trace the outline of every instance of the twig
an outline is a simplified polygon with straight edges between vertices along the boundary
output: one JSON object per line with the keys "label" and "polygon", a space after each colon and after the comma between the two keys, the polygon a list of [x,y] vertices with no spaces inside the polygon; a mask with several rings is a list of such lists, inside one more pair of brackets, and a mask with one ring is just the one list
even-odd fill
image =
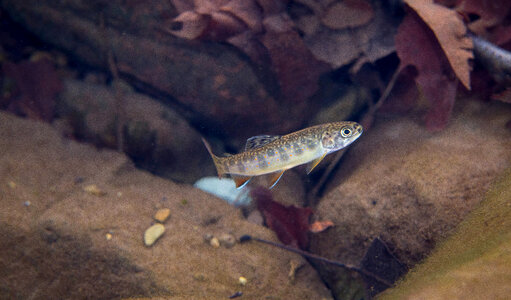
{"label": "twig", "polygon": [[[341,159],[344,155],[348,149],[344,149],[337,153],[333,161],[330,163],[325,171],[310,193],[311,198],[317,197],[323,188],[327,180]],[[395,84],[399,74],[402,69],[401,63],[396,69],[382,94],[375,104],[370,107],[364,118],[368,117],[372,119],[377,110],[379,109],[392,90]]]}
{"label": "twig", "polygon": [[117,122],[116,123],[116,131],[117,149],[119,152],[123,152],[124,138],[122,130],[124,125],[125,120],[124,115],[125,115],[122,98],[123,98],[122,92],[119,83],[119,74],[117,66],[115,60],[111,45],[108,42],[104,17],[104,16],[101,12],[100,19],[100,26],[102,33],[102,37],[105,49],[106,49],[106,56],[109,70],[111,74],[114,91],[115,110]]}
{"label": "twig", "polygon": [[346,148],[336,153],[334,159],[330,163],[327,168],[323,173],[321,177],[314,187],[311,192],[311,195],[314,197],[318,196],[320,192],[324,186],[327,180],[339,162],[346,152]]}
{"label": "twig", "polygon": [[355,266],[348,264],[346,264],[333,260],[305,251],[289,246],[285,245],[262,239],[248,235],[243,235],[240,239],[240,243],[246,242],[252,240],[263,243],[286,250],[309,258],[318,260],[326,263],[345,268],[352,270],[372,278],[390,288],[393,284],[387,280],[382,278],[379,276],[370,272]]}
{"label": "twig", "polygon": [[376,103],[371,107],[367,113],[367,114],[371,114],[374,115],[378,109],[382,106],[383,102],[386,100],[393,88],[399,75],[403,68],[402,64],[400,63],[393,74],[390,80],[382,94]]}

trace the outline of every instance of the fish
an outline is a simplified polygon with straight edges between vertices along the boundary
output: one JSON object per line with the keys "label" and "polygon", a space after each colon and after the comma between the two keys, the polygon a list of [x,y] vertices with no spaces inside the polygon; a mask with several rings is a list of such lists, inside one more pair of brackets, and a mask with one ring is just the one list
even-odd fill
{"label": "fish", "polygon": [[342,121],[312,126],[283,136],[273,135],[261,135],[252,137],[247,140],[244,151],[238,154],[221,157],[214,155],[210,145],[203,137],[202,140],[215,165],[219,179],[228,174],[233,178],[237,188],[241,188],[247,184],[252,177],[270,174],[270,189],[275,186],[286,170],[308,163],[307,175],[321,162],[326,155],[347,147],[360,137],[363,132],[363,128],[359,123],[348,121]]}

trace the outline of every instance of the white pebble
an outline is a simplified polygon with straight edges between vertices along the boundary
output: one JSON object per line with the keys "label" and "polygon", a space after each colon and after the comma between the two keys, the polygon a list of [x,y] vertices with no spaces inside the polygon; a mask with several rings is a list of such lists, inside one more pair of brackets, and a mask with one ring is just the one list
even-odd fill
{"label": "white pebble", "polygon": [[154,244],[163,234],[165,232],[165,228],[163,224],[158,223],[153,225],[146,230],[144,234],[144,242],[146,246],[150,246]]}

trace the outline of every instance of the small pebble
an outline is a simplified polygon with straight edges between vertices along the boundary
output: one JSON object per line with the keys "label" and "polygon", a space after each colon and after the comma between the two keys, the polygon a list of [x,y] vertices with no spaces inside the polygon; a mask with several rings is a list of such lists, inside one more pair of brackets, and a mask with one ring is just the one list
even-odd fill
{"label": "small pebble", "polygon": [[16,184],[14,181],[9,181],[7,184],[9,187],[13,189],[16,188],[17,185]]}
{"label": "small pebble", "polygon": [[195,280],[201,282],[207,281],[205,280],[207,279],[205,275],[201,273],[197,273],[193,274],[194,281]]}
{"label": "small pebble", "polygon": [[111,240],[112,238],[112,234],[110,233],[106,233],[105,237],[107,241],[108,240]]}
{"label": "small pebble", "polygon": [[243,292],[239,291],[236,292],[230,296],[229,295],[229,299],[234,299],[243,295]]}
{"label": "small pebble", "polygon": [[146,246],[150,246],[154,244],[163,234],[165,232],[165,228],[163,224],[158,223],[153,225],[146,230],[144,234],[144,242]]}
{"label": "small pebble", "polygon": [[221,234],[218,239],[221,245],[225,247],[225,248],[229,248],[233,247],[236,243],[236,239],[233,235],[229,234]]}
{"label": "small pebble", "polygon": [[289,262],[290,266],[290,271],[289,269],[288,277],[291,282],[294,282],[297,270],[304,266],[304,264],[303,260],[299,261],[293,259]]}
{"label": "small pebble", "polygon": [[211,247],[212,245],[215,249],[216,248],[220,247],[220,243],[218,239],[219,238],[214,237],[212,238],[211,238],[210,242],[209,240]]}
{"label": "small pebble", "polygon": [[213,237],[213,235],[209,233],[205,233],[203,237],[206,242],[210,242]]}
{"label": "small pebble", "polygon": [[247,283],[247,279],[245,277],[241,276],[240,278],[239,276],[239,284],[243,286],[245,286]]}
{"label": "small pebble", "polygon": [[107,193],[101,190],[94,184],[83,187],[83,190],[88,193],[97,196],[103,196],[107,194]]}
{"label": "small pebble", "polygon": [[166,208],[161,208],[163,209],[160,209],[155,213],[154,218],[157,221],[161,223],[163,223],[167,220],[170,215],[170,209]]}
{"label": "small pebble", "polygon": [[118,191],[116,195],[118,196],[116,197],[120,197],[118,198],[122,197],[122,192]]}

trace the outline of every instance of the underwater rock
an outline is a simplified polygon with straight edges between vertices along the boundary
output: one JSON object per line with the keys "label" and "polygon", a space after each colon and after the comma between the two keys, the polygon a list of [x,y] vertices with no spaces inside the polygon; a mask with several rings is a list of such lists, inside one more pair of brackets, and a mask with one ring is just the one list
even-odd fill
{"label": "underwater rock", "polygon": [[166,208],[161,208],[163,209],[159,209],[155,214],[153,218],[157,221],[161,223],[163,223],[169,218],[170,214],[170,209]]}
{"label": "underwater rock", "polygon": [[[48,124],[19,118],[0,111],[0,182],[6,186],[0,189],[0,209],[0,266],[0,289],[3,298],[72,299],[144,298],[149,299],[224,299],[240,289],[238,278],[244,274],[250,281],[243,289],[243,296],[252,299],[276,298],[281,299],[331,299],[330,293],[309,263],[299,272],[293,285],[287,284],[288,262],[297,255],[251,242],[231,249],[214,249],[202,239],[207,232],[228,233],[238,237],[248,233],[261,238],[276,241],[275,234],[265,227],[252,224],[245,220],[240,211],[221,200],[188,185],[178,184],[136,169],[126,156],[117,152],[63,139],[59,133]],[[154,207],[165,207],[171,210],[172,218],[164,238],[159,238],[157,247],[148,248],[141,241],[141,236],[154,214]],[[101,183],[101,188],[110,192],[107,196],[99,197],[83,192],[82,187],[93,183]],[[215,223],[204,226],[201,221],[211,216],[221,216]],[[7,187],[7,181],[15,181],[18,185],[13,189]],[[105,233],[115,232],[111,240],[105,239]],[[194,279],[194,274],[203,274],[203,281]],[[29,208],[21,204],[26,201],[31,201]]]}
{"label": "underwater rock", "polygon": [[225,233],[219,236],[218,239],[220,243],[220,244],[226,248],[232,248],[236,243],[236,239],[233,235]]}
{"label": "underwater rock", "polygon": [[508,169],[505,175],[491,188],[484,201],[467,216],[456,228],[453,234],[439,245],[425,261],[419,264],[395,287],[384,292],[378,299],[505,299],[509,297],[511,282],[511,222],[511,169]]}
{"label": "underwater rock", "polygon": [[[425,258],[437,243],[447,236],[456,225],[481,201],[493,180],[509,166],[511,161],[511,132],[504,127],[511,114],[511,106],[499,103],[488,103],[459,99],[454,111],[454,116],[447,128],[439,133],[428,132],[419,120],[410,117],[378,118],[374,127],[357,142],[343,158],[344,163],[327,187],[327,191],[316,209],[316,218],[333,221],[336,226],[324,232],[311,237],[311,252],[358,266],[372,240],[378,237],[386,243],[399,260],[410,266]],[[321,274],[328,273],[325,267]],[[329,274],[327,281],[334,278]],[[330,281],[331,287],[336,284]]]}
{"label": "underwater rock", "polygon": [[210,245],[214,248],[218,248],[220,247],[220,243],[218,239],[219,238],[214,237],[213,236],[209,242]]}
{"label": "underwater rock", "polygon": [[162,236],[165,231],[165,228],[163,224],[157,223],[147,229],[144,233],[144,244],[147,246],[151,246]]}
{"label": "underwater rock", "polygon": [[209,177],[205,177],[200,179],[194,183],[194,187],[202,190],[218,197],[228,202],[229,204],[237,206],[242,206],[247,205],[251,203],[251,199],[248,192],[248,188],[243,188],[237,189],[234,180],[227,178]]}
{"label": "underwater rock", "polygon": [[[296,130],[311,114],[308,104],[315,103],[309,99],[301,99],[301,89],[292,89],[297,95],[294,99],[282,100],[278,92],[280,88],[275,82],[275,75],[269,63],[258,68],[236,48],[221,43],[190,41],[174,37],[171,33],[173,20],[179,13],[171,2],[151,1],[127,3],[118,0],[98,3],[87,1],[42,2],[31,0],[19,1],[5,0],[0,3],[6,14],[40,39],[69,53],[78,60],[92,67],[108,71],[108,56],[113,57],[120,76],[147,93],[158,97],[165,105],[173,108],[189,121],[212,133],[220,133],[234,145],[253,135],[267,133],[281,134]],[[301,80],[292,73],[286,76],[294,81]],[[295,68],[284,69],[295,72]]]}
{"label": "underwater rock", "polygon": [[191,183],[208,173],[214,174],[214,167],[201,142],[199,133],[190,126],[185,119],[180,116],[174,111],[151,98],[134,92],[125,87],[122,92],[122,110],[117,109],[115,87],[100,85],[71,80],[65,80],[63,90],[56,105],[60,122],[65,122],[70,127],[69,134],[80,140],[95,144],[102,147],[117,148],[117,123],[122,119],[123,151],[132,158],[137,166],[148,170],[161,176],[181,182]]}

